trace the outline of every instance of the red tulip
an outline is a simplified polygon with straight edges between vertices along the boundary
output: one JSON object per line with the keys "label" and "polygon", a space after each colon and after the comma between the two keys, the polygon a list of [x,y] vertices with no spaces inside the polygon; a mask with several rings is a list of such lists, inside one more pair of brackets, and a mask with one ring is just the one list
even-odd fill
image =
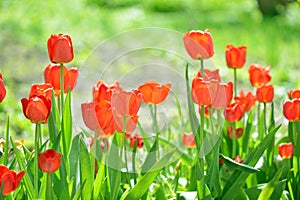
{"label": "red tulip", "polygon": [[217,95],[218,90],[219,86],[219,82],[218,81],[214,79],[209,81],[205,81],[202,77],[197,76],[193,79],[192,84],[192,100],[196,103],[200,105],[208,105],[206,106],[212,105]]}
{"label": "red tulip", "polygon": [[25,173],[25,171],[22,171],[18,173],[14,172],[16,171],[10,170],[5,166],[1,165],[0,166],[0,185],[1,185],[3,189],[2,191],[2,195],[7,195],[16,190],[19,185],[20,182]]}
{"label": "red tulip", "polygon": [[136,142],[137,140],[137,145],[136,147],[138,150],[142,148],[144,143],[143,140],[143,138],[139,135],[137,134],[132,137],[130,137],[130,147],[133,148],[134,148]]}
{"label": "red tulip", "polygon": [[99,102],[95,102],[95,109],[98,121],[99,124],[101,128],[99,131],[98,136],[107,137],[113,135],[115,131],[115,126],[114,119],[112,111],[111,102],[106,101],[103,101]]}
{"label": "red tulip", "polygon": [[81,107],[83,120],[85,124],[90,130],[95,131],[99,131],[101,128],[99,123],[98,120],[95,109],[95,103],[93,102],[89,102],[91,103],[87,103],[81,104]]}
{"label": "red tulip", "polygon": [[111,100],[112,92],[115,90],[121,90],[123,89],[119,86],[119,82],[117,81],[113,84],[109,86],[103,81],[101,80],[96,83],[96,84],[93,88],[93,101],[96,102],[100,102],[104,100],[110,102]]}
{"label": "red tulip", "polygon": [[[123,91],[119,91],[113,92],[111,100],[111,102],[113,114],[115,125],[116,130],[120,132],[122,132],[126,130],[126,133],[130,133],[134,131],[136,127],[138,119],[137,113],[140,107],[142,100],[142,95],[139,91],[135,90],[128,92]],[[126,125],[126,127],[123,126]]]}
{"label": "red tulip", "polygon": [[2,75],[0,72],[0,101],[1,103],[4,99],[6,95],[6,90],[3,79],[2,80]]}
{"label": "red tulip", "polygon": [[216,96],[212,104],[212,107],[216,109],[223,109],[230,104],[231,100],[232,100],[233,92],[233,86],[232,82],[228,82],[227,84],[225,83],[220,83],[218,89]]}
{"label": "red tulip", "polygon": [[[243,128],[236,128],[235,131],[235,139],[239,139],[243,134]],[[228,137],[232,139],[234,139],[233,136],[233,130],[234,132],[233,128],[234,129],[232,126],[228,126],[227,133]]]}
{"label": "red tulip", "polygon": [[282,143],[278,145],[278,149],[279,155],[282,156],[280,157],[284,159],[291,158],[293,156],[294,152],[294,147],[292,143],[290,142],[288,143]]}
{"label": "red tulip", "polygon": [[234,159],[233,157],[233,161],[240,163],[243,163],[243,161],[241,157],[239,156],[241,155],[237,155]]}
{"label": "red tulip", "polygon": [[238,103],[239,102],[235,102],[229,105],[224,109],[223,114],[224,115],[226,120],[229,122],[236,122],[240,120],[242,118],[243,114],[243,113],[242,109]]}
{"label": "red tulip", "polygon": [[[53,87],[55,91],[55,96],[58,96],[60,92],[60,65],[52,65],[50,64],[45,68],[44,72],[44,76],[45,82],[51,84]],[[72,91],[76,85],[76,84],[78,77],[78,69],[73,67],[69,69],[68,68],[64,66],[63,68],[64,78],[64,93],[67,93],[69,88]]]}
{"label": "red tulip", "polygon": [[236,47],[230,44],[228,45],[226,45],[226,52],[225,50],[226,60],[227,66],[230,68],[242,68],[244,65],[246,61],[246,47],[244,46]]}
{"label": "red tulip", "polygon": [[38,156],[38,165],[41,171],[48,173],[52,173],[58,170],[60,166],[62,157],[61,154],[62,153],[57,152],[52,149],[49,149],[43,153],[39,153]]}
{"label": "red tulip", "polygon": [[36,96],[43,96],[50,100],[52,100],[52,94],[53,88],[51,84],[45,83],[43,84],[34,84],[31,86],[31,90],[30,91],[29,97]]}
{"label": "red tulip", "polygon": [[288,97],[291,99],[300,98],[300,90],[292,90],[288,92]]}
{"label": "red tulip", "polygon": [[235,97],[234,100],[239,103],[240,107],[241,106],[243,110],[243,112],[247,112],[251,110],[255,105],[256,101],[256,96],[251,93],[253,92],[249,91],[245,94],[243,90],[240,91],[240,96]]}
{"label": "red tulip", "polygon": [[186,50],[193,60],[194,59],[207,59],[213,56],[214,54],[214,50],[212,38],[209,30],[207,28],[204,32],[202,31],[191,31],[184,34],[183,39],[184,45]]}
{"label": "red tulip", "polygon": [[261,86],[267,84],[271,79],[271,75],[270,77],[269,72],[271,67],[270,66],[266,67],[263,67],[257,64],[253,64],[249,66],[248,70],[250,77],[250,81],[252,85],[252,86],[256,87]]}
{"label": "red tulip", "polygon": [[192,148],[196,146],[196,144],[195,139],[193,133],[184,133],[182,136],[182,142],[184,146],[184,147],[188,148]]}
{"label": "red tulip", "polygon": [[[214,70],[204,69],[204,80],[216,80],[220,82],[221,82],[221,78],[219,73],[219,69]],[[202,77],[201,72],[198,72],[197,75],[197,77]]]}
{"label": "red tulip", "polygon": [[43,96],[33,96],[28,99],[25,98],[21,99],[22,106],[23,112],[26,118],[27,118],[33,123],[46,123],[48,119],[51,109],[51,100],[50,100]]}
{"label": "red tulip", "polygon": [[285,100],[283,103],[283,113],[286,119],[288,119],[290,121],[300,120],[300,99],[298,98],[290,100]]}
{"label": "red tulip", "polygon": [[50,61],[54,63],[67,63],[72,61],[74,56],[72,42],[70,36],[66,34],[52,34],[48,40],[48,45],[47,43],[48,48],[48,52]]}
{"label": "red tulip", "polygon": [[167,97],[170,91],[171,85],[171,83],[169,83],[161,85],[156,82],[152,81],[151,82],[147,82],[139,86],[138,89],[142,94],[143,100],[148,104],[159,104],[163,102]]}
{"label": "red tulip", "polygon": [[261,102],[265,103],[272,102],[274,97],[274,87],[270,84],[266,84],[268,85],[265,85],[257,87],[256,92],[256,96],[258,101]]}

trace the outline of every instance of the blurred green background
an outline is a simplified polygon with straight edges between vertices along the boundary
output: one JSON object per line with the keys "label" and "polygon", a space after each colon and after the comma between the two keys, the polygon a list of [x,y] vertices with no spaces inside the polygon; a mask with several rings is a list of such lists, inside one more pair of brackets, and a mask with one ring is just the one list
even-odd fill
{"label": "blurred green background", "polygon": [[[299,88],[300,48],[300,13],[299,2],[294,1],[288,2],[284,0],[212,0],[208,1],[200,0],[103,0],[47,0],[43,1],[29,0],[25,1],[13,0],[2,0],[0,4],[0,70],[8,90],[7,98],[0,105],[1,114],[0,118],[1,126],[1,134],[3,134],[7,115],[11,118],[11,132],[19,137],[27,137],[33,135],[33,127],[23,115],[21,108],[20,98],[27,96],[32,83],[43,82],[43,69],[49,63],[46,42],[50,35],[54,33],[68,33],[72,36],[75,54],[75,60],[67,66],[81,66],[93,48],[102,41],[122,32],[137,28],[150,27],[159,27],[174,30],[183,33],[192,30],[202,30],[209,28],[212,34],[215,48],[215,55],[212,60],[217,68],[226,68],[224,53],[226,44],[247,45],[247,64],[239,73],[241,84],[249,85],[247,67],[252,63],[258,63],[265,66],[271,65],[272,83],[276,86],[277,102],[285,98],[286,92],[292,88]],[[137,42],[140,38],[132,38],[132,42]],[[224,73],[228,80],[232,74]]]}

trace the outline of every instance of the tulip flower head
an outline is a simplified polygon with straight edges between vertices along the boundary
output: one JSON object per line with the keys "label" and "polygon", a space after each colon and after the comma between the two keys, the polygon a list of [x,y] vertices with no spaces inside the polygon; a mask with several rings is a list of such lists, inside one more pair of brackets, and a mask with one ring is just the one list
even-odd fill
{"label": "tulip flower head", "polygon": [[6,166],[0,165],[0,184],[3,188],[2,193],[2,195],[7,195],[16,190],[21,180],[25,173],[25,171],[20,171],[22,172],[17,173],[14,171],[7,168]]}
{"label": "tulip flower head", "polygon": [[236,47],[230,44],[225,46],[227,47],[226,48],[225,53],[227,66],[230,68],[242,68],[244,65],[246,61],[246,47],[244,46]]}
{"label": "tulip flower head", "polygon": [[148,104],[159,104],[163,102],[167,97],[170,91],[171,85],[171,83],[164,84],[160,85],[160,84],[154,81],[150,81],[152,82],[147,82],[139,86],[138,89],[142,94],[143,100]]}
{"label": "tulip flower head", "polygon": [[268,103],[273,101],[274,97],[274,89],[273,85],[269,84],[265,84],[267,85],[264,85],[257,87],[256,92],[256,96],[258,101],[264,103]]}
{"label": "tulip flower head", "polygon": [[232,126],[228,126],[227,130],[227,134],[229,138],[234,139],[233,135],[233,131],[235,131],[235,139],[239,139],[243,134],[243,128],[235,128]]}
{"label": "tulip flower head", "polygon": [[235,102],[229,105],[224,109],[223,114],[224,115],[226,120],[229,122],[235,122],[239,121],[242,117],[243,115],[243,111],[241,107],[238,102]]}
{"label": "tulip flower head", "polygon": [[279,155],[282,157],[280,158],[286,159],[291,158],[293,156],[294,152],[294,147],[292,143],[290,142],[288,143],[282,143],[278,145],[278,149]]}
{"label": "tulip flower head", "polygon": [[2,75],[0,72],[0,103],[3,101],[6,95],[6,90],[3,79],[2,80]]}
{"label": "tulip flower head", "polygon": [[207,29],[204,31],[191,31],[184,34],[183,39],[184,45],[186,50],[192,59],[207,59],[213,56],[214,54],[214,50],[212,38],[209,30]]}
{"label": "tulip flower head", "polygon": [[188,148],[192,148],[196,147],[196,143],[195,141],[194,134],[192,133],[184,133],[182,136],[182,142],[184,146],[184,147]]}
{"label": "tulip flower head", "polygon": [[296,89],[292,90],[291,89],[288,93],[288,98],[291,99],[300,98],[300,90]]}
{"label": "tulip flower head", "polygon": [[253,64],[249,66],[248,70],[250,78],[250,83],[251,81],[252,86],[256,87],[261,86],[267,84],[271,79],[271,75],[270,77],[269,72],[271,68],[270,66],[266,67],[264,67],[260,65],[256,64]]}
{"label": "tulip flower head", "polygon": [[62,157],[61,154],[62,153],[57,152],[52,149],[49,149],[43,153],[39,153],[38,156],[38,165],[41,171],[48,173],[52,173],[58,170],[60,166]]}
{"label": "tulip flower head", "polygon": [[286,119],[290,120],[288,121],[293,121],[300,120],[300,99],[298,98],[294,98],[296,99],[289,100],[285,100],[283,103],[283,113]]}
{"label": "tulip flower head", "polygon": [[240,92],[240,95],[234,98],[234,101],[238,102],[241,107],[242,107],[243,111],[244,112],[248,112],[255,106],[256,100],[256,96],[250,91],[249,90],[246,94],[242,89]]}
{"label": "tulip flower head", "polygon": [[[56,65],[50,64],[48,65],[47,65],[44,71],[44,78],[45,82],[51,84],[53,87],[55,92],[55,96],[58,96],[60,92],[60,65]],[[78,69],[73,67],[69,69],[67,67],[63,66],[64,82],[64,93],[67,93],[69,88],[72,91],[75,87],[77,82],[78,76]]]}
{"label": "tulip flower head", "polygon": [[48,50],[49,58],[52,63],[67,63],[72,61],[74,56],[72,42],[71,37],[67,34],[52,34],[48,40],[47,47],[48,45]]}
{"label": "tulip flower head", "polygon": [[139,135],[137,134],[131,137],[130,138],[130,147],[133,148],[134,148],[136,141],[137,143],[137,147],[136,145],[137,150],[141,149],[143,147],[144,143],[143,138]]}

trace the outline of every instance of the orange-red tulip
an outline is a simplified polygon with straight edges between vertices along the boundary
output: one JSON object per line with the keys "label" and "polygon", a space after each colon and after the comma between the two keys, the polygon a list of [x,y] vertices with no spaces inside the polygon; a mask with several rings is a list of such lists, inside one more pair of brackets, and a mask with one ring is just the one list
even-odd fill
{"label": "orange-red tulip", "polygon": [[227,84],[225,83],[220,83],[217,91],[216,96],[212,104],[212,107],[216,109],[223,109],[230,104],[231,101],[233,96],[233,86],[232,82],[228,82]]}
{"label": "orange-red tulip", "polygon": [[23,112],[26,118],[27,118],[33,123],[46,123],[48,119],[51,109],[51,100],[50,100],[43,96],[33,96],[28,99],[25,98],[21,99],[22,106]]}
{"label": "orange-red tulip", "polygon": [[50,149],[43,153],[39,153],[38,156],[38,165],[41,171],[48,173],[52,173],[58,170],[60,166],[62,157],[61,154],[61,153],[54,151],[56,150]]}
{"label": "orange-red tulip", "polygon": [[298,98],[290,100],[285,100],[283,103],[283,113],[286,119],[288,119],[290,121],[300,120],[300,99]]}
{"label": "orange-red tulip", "polygon": [[134,148],[136,142],[137,140],[137,145],[136,147],[138,150],[142,148],[144,144],[143,138],[139,135],[137,134],[131,137],[130,138],[130,147],[133,148]]}
{"label": "orange-red tulip", "polygon": [[229,122],[236,122],[240,120],[242,118],[243,114],[243,113],[242,109],[238,103],[239,102],[235,102],[229,105],[224,109],[223,114],[224,115],[226,120]]}
{"label": "orange-red tulip", "polygon": [[[204,69],[204,80],[216,80],[220,82],[221,82],[221,78],[219,73],[219,69],[214,70]],[[198,72],[197,75],[197,77],[201,77],[201,72]]]}
{"label": "orange-red tulip", "polygon": [[1,184],[3,188],[2,193],[2,195],[7,195],[16,190],[19,185],[20,182],[25,173],[25,171],[20,171],[22,172],[17,173],[14,171],[7,168],[6,166],[0,165],[0,186]]}
{"label": "orange-red tulip", "polygon": [[87,103],[81,104],[81,107],[83,120],[85,124],[90,130],[95,131],[99,131],[101,128],[99,123],[98,120],[95,109],[95,102],[89,102],[91,103]]}
{"label": "orange-red tulip", "polygon": [[111,100],[112,92],[115,90],[122,90],[122,88],[120,86],[118,81],[111,85],[107,85],[104,81],[100,80],[95,84],[95,86],[93,88],[93,101],[96,102],[100,102],[104,100],[110,102]]}
{"label": "orange-red tulip", "polygon": [[[55,95],[58,96],[60,92],[60,65],[54,65],[48,64],[50,65],[47,65],[44,71],[44,78],[45,82],[51,84],[53,87],[55,91]],[[64,93],[67,93],[69,88],[72,91],[76,85],[78,77],[78,69],[73,67],[69,69],[68,68],[64,66],[63,68],[64,78]]]}
{"label": "orange-red tulip", "polygon": [[128,92],[120,90],[119,91],[115,91],[112,95],[111,102],[113,114],[115,125],[116,130],[120,132],[122,132],[126,131],[127,134],[132,132],[135,130],[138,120],[138,118],[137,113],[140,107],[142,100],[142,95],[140,91],[135,90]]}
{"label": "orange-red tulip", "polygon": [[52,63],[67,63],[72,61],[74,56],[73,50],[72,41],[69,35],[65,34],[52,34],[48,40],[47,47],[48,45],[48,50],[49,58]]}
{"label": "orange-red tulip", "polygon": [[243,90],[240,91],[240,96],[235,97],[234,100],[239,103],[240,107],[241,106],[243,110],[243,112],[247,112],[251,110],[255,105],[256,101],[256,96],[250,91],[249,91],[245,94]]}
{"label": "orange-red tulip", "polygon": [[271,75],[270,77],[269,72],[271,67],[270,66],[266,67],[262,67],[262,66],[257,64],[253,64],[249,66],[248,70],[250,78],[250,83],[251,81],[252,86],[256,87],[261,86],[267,84],[271,79]]}
{"label": "orange-red tulip", "polygon": [[274,97],[274,89],[273,85],[269,84],[268,84],[266,85],[265,85],[257,87],[256,92],[256,96],[258,101],[261,102],[265,103],[272,102]]}
{"label": "orange-red tulip", "polygon": [[282,143],[278,145],[278,149],[279,155],[282,156],[280,157],[284,159],[291,158],[293,156],[294,152],[294,147],[292,143],[290,142],[288,143]]}
{"label": "orange-red tulip", "polygon": [[300,90],[290,90],[288,93],[288,98],[292,99],[299,98],[300,98]]}
{"label": "orange-red tulip", "polygon": [[182,142],[184,146],[184,147],[188,148],[192,148],[196,146],[195,138],[194,137],[193,133],[183,133],[182,138]]}
{"label": "orange-red tulip", "polygon": [[197,31],[191,31],[184,34],[183,39],[184,45],[186,50],[193,60],[194,59],[207,59],[213,56],[214,54],[214,50],[212,38],[209,30],[207,28],[204,32],[199,30]]}
{"label": "orange-red tulip", "polygon": [[228,126],[227,133],[228,137],[232,139],[234,139],[233,136],[233,131],[235,131],[235,139],[239,139],[243,134],[243,128],[239,127],[241,128],[237,128],[234,130],[233,126]]}
{"label": "orange-red tulip", "polygon": [[52,94],[53,88],[51,84],[45,83],[43,84],[33,84],[31,87],[31,88],[30,92],[29,97],[36,96],[43,96],[50,100],[52,99]]}
{"label": "orange-red tulip", "polygon": [[107,137],[113,135],[115,131],[115,126],[114,119],[112,111],[111,102],[106,101],[102,101],[100,102],[95,102],[95,110],[99,124],[101,128],[99,131],[98,136]]}
{"label": "orange-red tulip", "polygon": [[0,72],[0,101],[1,103],[4,99],[6,95],[6,90],[3,79],[2,80],[2,75]]}
{"label": "orange-red tulip", "polygon": [[212,104],[216,97],[220,83],[219,85],[219,81],[218,81],[214,79],[209,81],[205,81],[202,77],[197,76],[193,79],[192,84],[192,100],[196,103],[200,105],[208,105],[206,106],[212,105]]}
{"label": "orange-red tulip", "polygon": [[171,83],[163,84],[162,85],[154,81],[150,81],[152,82],[146,82],[138,87],[138,89],[142,94],[143,100],[148,104],[159,104],[163,102],[167,97],[170,91],[171,85]]}
{"label": "orange-red tulip", "polygon": [[231,68],[242,68],[244,65],[246,61],[246,47],[244,46],[236,47],[230,44],[228,45],[226,45],[225,56],[226,54],[226,62],[228,67]]}

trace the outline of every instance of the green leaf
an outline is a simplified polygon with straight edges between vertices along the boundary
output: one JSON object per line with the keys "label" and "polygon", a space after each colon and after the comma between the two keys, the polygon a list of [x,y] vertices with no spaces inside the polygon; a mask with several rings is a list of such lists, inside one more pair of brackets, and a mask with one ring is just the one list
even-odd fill
{"label": "green leaf", "polygon": [[246,165],[242,163],[235,162],[235,161],[228,157],[223,155],[224,154],[220,154],[220,156],[221,156],[224,163],[229,169],[230,170],[239,169],[237,170],[243,171],[249,173],[255,173],[260,171],[260,170],[250,166]]}
{"label": "green leaf", "polygon": [[176,149],[173,150],[169,152],[154,164],[152,168],[143,176],[131,190],[128,190],[122,195],[121,200],[125,200],[140,199],[147,191],[149,187],[152,183],[163,167],[165,167],[168,163],[173,154],[176,152]]}
{"label": "green leaf", "polygon": [[[249,173],[237,170],[235,170],[228,181],[223,190],[222,197],[222,199],[226,200],[228,199],[229,200],[235,197],[235,191],[239,190],[245,182],[249,174]],[[267,134],[258,146],[250,152],[244,161],[244,164],[251,166],[254,166],[258,161],[268,146],[272,143],[274,135],[279,129],[282,126],[280,125],[275,128],[268,134]]]}
{"label": "green leaf", "polygon": [[282,175],[284,168],[285,167],[281,167],[276,173],[273,179],[268,183],[267,184],[265,188],[264,188],[259,196],[258,200],[261,200],[270,199],[270,198],[274,191],[277,183]]}
{"label": "green leaf", "polygon": [[48,123],[49,137],[52,144],[54,143],[56,138],[59,134],[59,129],[60,127],[59,122],[60,118],[58,108],[57,109],[54,93],[54,91],[52,91],[52,106],[50,114],[48,118]]}
{"label": "green leaf", "polygon": [[13,139],[10,136],[11,144],[12,144],[15,155],[16,155],[17,161],[20,167],[20,169],[26,171],[25,176],[24,174],[23,180],[25,184],[26,190],[27,188],[28,195],[30,199],[33,199],[33,194],[34,188],[29,176],[29,175],[26,170],[24,165],[25,161],[22,158],[18,149],[14,143]]}
{"label": "green leaf", "polygon": [[249,113],[245,129],[244,129],[245,131],[243,136],[242,151],[245,155],[248,153],[249,149],[248,150],[249,146],[250,137],[253,121],[253,113],[252,111],[250,112]]}
{"label": "green leaf", "polygon": [[122,160],[121,155],[120,155],[122,150],[120,147],[121,133],[115,133],[113,137],[112,144],[110,148],[110,149],[107,160],[107,165],[109,177],[110,195],[110,199],[114,200],[118,198],[119,191],[121,180],[121,174]]}
{"label": "green leaf", "polygon": [[153,165],[156,161],[157,157],[157,141],[156,139],[152,146],[141,168],[141,174],[144,175]]}
{"label": "green leaf", "polygon": [[[191,91],[189,79],[188,72],[188,62],[186,65],[186,72],[185,76],[186,80],[187,94],[188,105],[189,117],[193,133],[195,137],[196,143],[198,145],[199,145],[199,140],[198,131],[200,126],[197,118],[194,105],[192,101],[191,95]],[[200,147],[201,146],[197,146],[197,149],[200,149]]]}
{"label": "green leaf", "polygon": [[102,164],[105,162],[106,158],[105,153],[102,158],[102,162],[98,163],[99,168],[98,170],[98,174],[97,172],[96,178],[94,182],[94,199],[96,199],[100,197],[100,193],[102,189],[104,186],[103,182],[105,175],[105,164]]}
{"label": "green leaf", "polygon": [[174,154],[179,157],[180,157],[180,159],[184,162],[182,163],[189,164],[193,162],[193,159],[188,155],[184,152],[178,148],[175,147],[178,147],[176,146],[178,145],[176,145],[170,141],[165,139],[166,138],[159,137],[159,139],[161,143],[161,144],[166,145],[169,147],[171,147],[173,149],[175,148],[176,148],[176,152]]}
{"label": "green leaf", "polygon": [[274,109],[274,101],[273,103],[272,101],[271,106],[269,117],[269,124],[268,131],[270,131],[275,128],[275,124]]}
{"label": "green leaf", "polygon": [[71,104],[71,94],[70,90],[69,90],[66,96],[65,103],[64,102],[63,117],[63,129],[62,134],[64,145],[63,147],[65,148],[64,151],[67,154],[64,156],[67,156],[69,152],[72,140],[72,121]]}
{"label": "green leaf", "polygon": [[83,140],[80,137],[79,141],[80,145],[79,157],[80,173],[80,180],[81,184],[85,183],[84,187],[82,189],[82,199],[91,199],[93,184],[94,177],[93,176],[90,156],[85,144]]}

